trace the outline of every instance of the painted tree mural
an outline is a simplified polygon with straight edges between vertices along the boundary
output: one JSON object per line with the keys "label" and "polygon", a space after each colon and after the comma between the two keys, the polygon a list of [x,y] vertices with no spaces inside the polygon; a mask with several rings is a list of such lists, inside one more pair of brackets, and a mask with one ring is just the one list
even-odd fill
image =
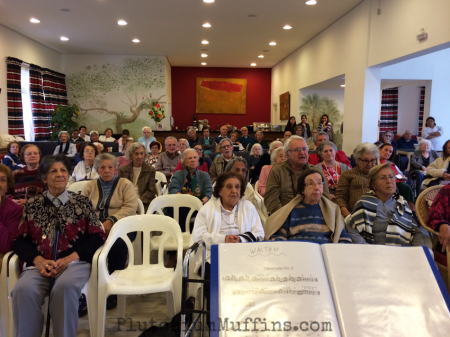
{"label": "painted tree mural", "polygon": [[[67,76],[66,83],[70,102],[79,106],[81,114],[94,113],[103,113],[115,117],[116,132],[121,133],[124,125],[135,121],[142,112],[146,111],[152,119],[156,120],[150,112],[157,110],[162,112],[159,116],[159,121],[164,118],[164,107],[161,100],[165,95],[156,98],[152,98],[152,91],[166,88],[165,61],[158,58],[125,58],[122,65],[112,64],[105,64],[101,66],[93,65],[88,66],[83,70]],[[124,108],[122,112],[118,107],[110,107],[106,96],[112,92],[118,92]]]}
{"label": "painted tree mural", "polygon": [[322,114],[321,109],[321,99],[318,94],[313,94],[302,98],[301,105],[299,108],[301,115],[305,114],[307,116],[308,120],[314,130],[319,125],[319,120]]}

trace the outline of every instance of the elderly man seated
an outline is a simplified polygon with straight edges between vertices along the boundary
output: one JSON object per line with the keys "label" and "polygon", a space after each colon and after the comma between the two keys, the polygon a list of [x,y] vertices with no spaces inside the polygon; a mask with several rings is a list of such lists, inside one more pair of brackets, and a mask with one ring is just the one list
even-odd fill
{"label": "elderly man seated", "polygon": [[248,133],[248,128],[244,126],[243,126],[240,131],[241,131],[241,136],[238,140],[238,142],[240,142],[244,148],[245,149],[249,143],[253,142],[255,140],[254,138],[249,136]]}
{"label": "elderly man seated", "polygon": [[156,171],[164,173],[168,179],[170,179],[178,163],[182,156],[177,152],[177,147],[178,145],[176,137],[170,136],[165,139],[165,146],[166,152],[161,153],[158,158],[157,162],[155,166]]}
{"label": "elderly man seated", "polygon": [[151,133],[152,131],[150,127],[148,126],[144,126],[142,130],[143,134],[143,137],[138,138],[138,142],[144,145],[145,145],[146,149],[148,153],[151,152],[150,145],[153,141],[157,141],[155,137],[151,137]]}
{"label": "elderly man seated", "polygon": [[221,140],[227,138],[228,138],[227,131],[228,133],[228,129],[225,125],[220,128],[220,135],[215,137],[215,142],[218,144],[220,144]]}
{"label": "elderly man seated", "polygon": [[225,172],[225,168],[231,159],[235,158],[237,156],[233,152],[233,148],[232,141],[228,138],[226,138],[221,140],[219,144],[221,155],[215,158],[209,170],[211,181],[213,185],[217,178],[221,173]]}
{"label": "elderly man seated", "polygon": [[398,150],[406,150],[411,151],[415,150],[415,145],[419,144],[418,143],[417,139],[412,138],[412,131],[410,130],[405,130],[403,136],[396,141]]}
{"label": "elderly man seated", "polygon": [[[315,165],[319,164],[322,160],[319,156],[317,149],[322,141],[326,140],[330,140],[328,134],[322,131],[320,131],[315,134],[313,138],[316,149],[317,150],[313,151],[309,154],[309,158],[308,160],[309,164],[314,165]],[[344,152],[340,150],[337,150],[336,153],[335,157],[336,161],[344,164],[350,167],[351,169],[351,164]]]}
{"label": "elderly man seated", "polygon": [[[308,148],[304,139],[294,135],[285,142],[284,147],[287,159],[285,162],[276,165],[272,168],[266,183],[266,188],[264,200],[265,205],[268,211],[269,215],[274,213],[294,199],[298,193],[298,178],[301,173],[308,169],[315,169],[321,176],[323,181],[327,181],[322,171],[308,164]],[[329,199],[329,194],[328,183],[324,187],[323,194]]]}

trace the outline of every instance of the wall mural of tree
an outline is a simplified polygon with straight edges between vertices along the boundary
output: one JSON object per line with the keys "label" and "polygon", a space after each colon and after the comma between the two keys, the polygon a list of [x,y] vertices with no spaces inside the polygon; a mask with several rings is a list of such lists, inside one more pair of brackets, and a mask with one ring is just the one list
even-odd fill
{"label": "wall mural of tree", "polygon": [[[125,58],[122,65],[108,63],[101,66],[89,65],[82,70],[69,75],[66,79],[67,88],[70,104],[78,104],[82,116],[89,113],[94,116],[98,113],[112,116],[115,120],[115,131],[120,133],[125,125],[136,121],[142,112],[146,112],[150,118],[159,123],[165,116],[164,112],[165,108],[161,99],[167,95],[161,95],[157,98],[153,98],[152,92],[159,91],[166,88],[165,61],[159,58]],[[108,100],[110,93],[118,93],[123,106],[112,107]]]}

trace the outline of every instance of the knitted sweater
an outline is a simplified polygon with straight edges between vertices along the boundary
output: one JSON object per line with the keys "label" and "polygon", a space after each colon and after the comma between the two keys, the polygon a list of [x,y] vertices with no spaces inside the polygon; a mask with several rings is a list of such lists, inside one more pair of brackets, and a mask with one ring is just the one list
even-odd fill
{"label": "knitted sweater", "polygon": [[426,222],[429,227],[438,232],[439,232],[441,225],[445,224],[450,225],[450,185],[446,185],[440,190],[434,199],[427,218]]}
{"label": "knitted sweater", "polygon": [[368,184],[368,174],[363,173],[357,165],[355,168],[343,172],[340,177],[335,196],[336,196],[336,201],[339,207],[346,207],[351,213],[354,206],[359,199],[362,195],[370,190]]}
{"label": "knitted sweater", "polygon": [[18,204],[9,198],[5,196],[0,208],[0,253],[5,254],[12,250],[13,240],[17,235],[19,224],[22,218],[23,211],[23,207]]}
{"label": "knitted sweater", "polygon": [[175,153],[174,157],[170,158],[167,152],[164,152],[159,154],[158,160],[155,166],[156,170],[163,173],[169,178],[176,167],[181,158],[181,156],[177,153]]}

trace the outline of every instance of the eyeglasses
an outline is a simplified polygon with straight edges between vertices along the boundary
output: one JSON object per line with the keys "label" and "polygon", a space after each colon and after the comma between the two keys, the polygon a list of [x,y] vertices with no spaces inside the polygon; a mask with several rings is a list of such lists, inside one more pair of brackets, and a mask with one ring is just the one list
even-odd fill
{"label": "eyeglasses", "polygon": [[364,165],[372,164],[376,163],[377,160],[376,159],[368,160],[367,159],[363,160],[359,159]]}
{"label": "eyeglasses", "polygon": [[383,176],[379,177],[378,181],[379,180],[382,181],[386,181],[390,180],[392,181],[396,180],[396,177],[393,175],[389,175],[387,176]]}
{"label": "eyeglasses", "polygon": [[290,149],[287,151],[294,152],[298,152],[296,153],[303,152],[308,152],[309,150],[308,146],[303,148]]}
{"label": "eyeglasses", "polygon": [[319,187],[323,187],[324,186],[324,182],[323,181],[317,182],[311,181],[309,181],[305,183],[305,186],[309,188],[315,187],[317,184]]}
{"label": "eyeglasses", "polygon": [[194,149],[198,152],[203,152],[204,150],[200,148],[199,148]]}

